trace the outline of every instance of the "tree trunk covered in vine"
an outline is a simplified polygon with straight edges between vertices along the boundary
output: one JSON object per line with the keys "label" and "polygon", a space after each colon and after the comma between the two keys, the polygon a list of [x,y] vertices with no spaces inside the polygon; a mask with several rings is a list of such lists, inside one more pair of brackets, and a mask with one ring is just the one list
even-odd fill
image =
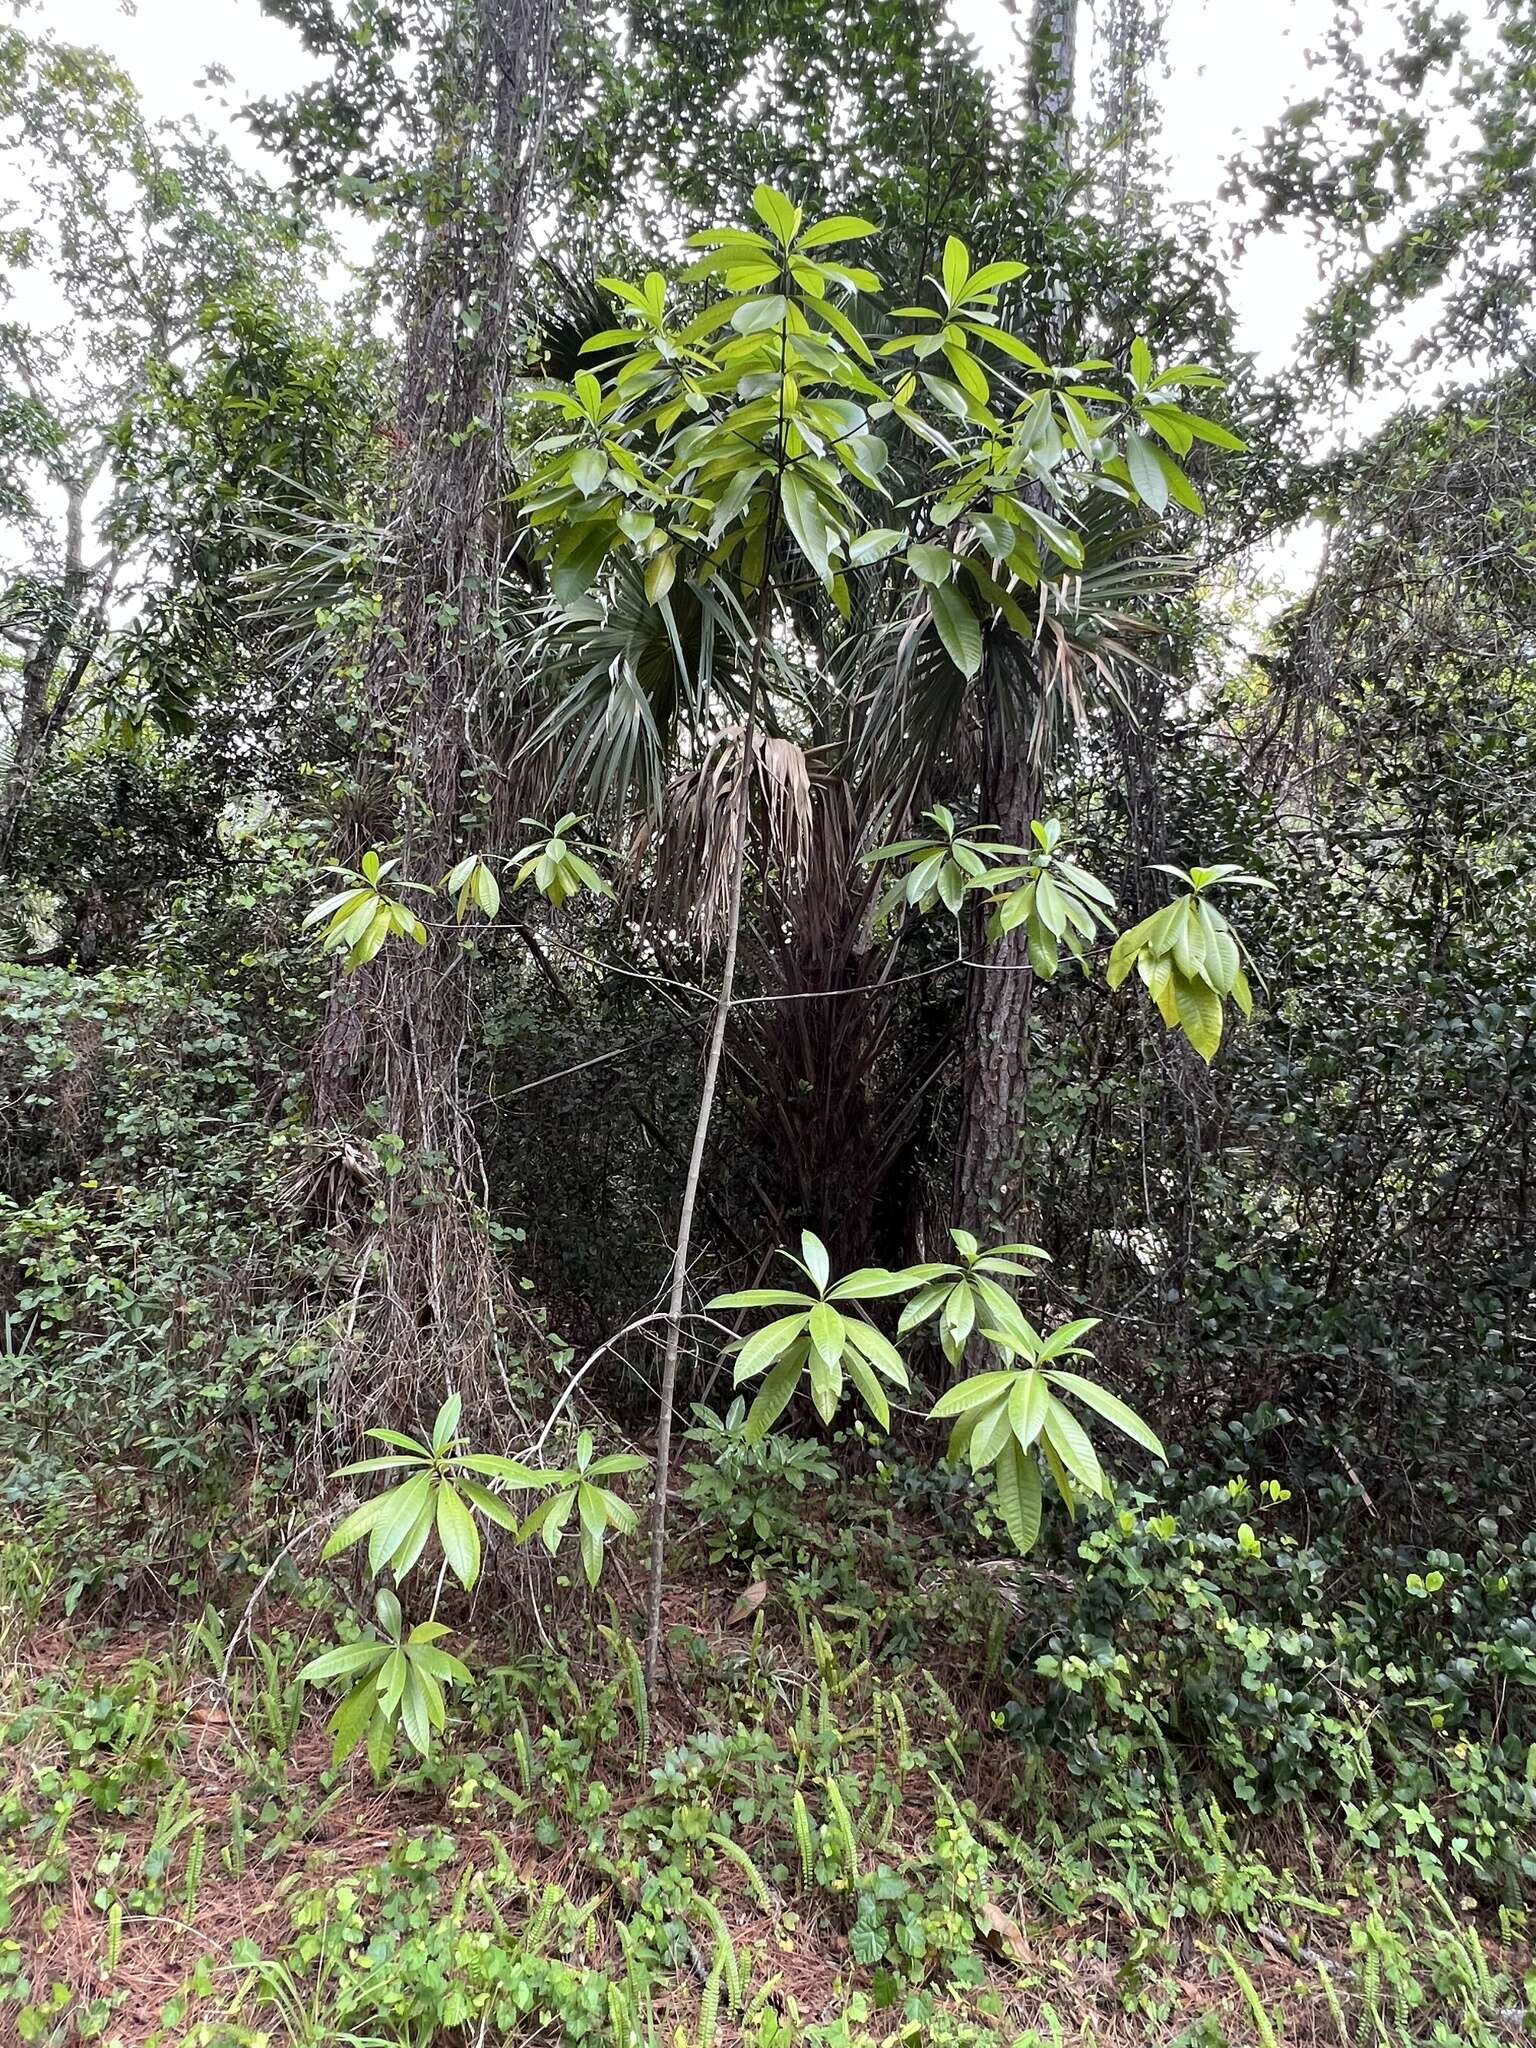
{"label": "tree trunk covered in vine", "polygon": [[1028,106],[1034,123],[1050,139],[1063,159],[1068,155],[1077,62],[1079,0],[1034,0],[1029,37],[1029,65],[1026,84]]}
{"label": "tree trunk covered in vine", "polygon": [[[69,701],[84,674],[100,634],[100,612],[106,598],[98,593],[98,621],[81,631],[92,592],[92,572],[84,560],[85,529],[84,506],[93,476],[70,479],[66,486],[65,558],[59,592],[21,669],[21,691],[11,755],[0,800],[0,872],[9,859],[21,814],[53,733],[62,728]],[[57,670],[73,648],[77,658],[56,692]]]}
{"label": "tree trunk covered in vine", "polygon": [[[516,356],[520,265],[550,66],[553,0],[471,0],[455,12],[441,49],[440,144],[430,170],[408,310],[396,440],[399,456],[385,550],[384,605],[364,676],[359,775],[382,791],[364,831],[400,860],[399,876],[437,888],[454,858],[495,830],[478,724],[504,655],[497,628],[510,480],[503,410]],[[410,897],[430,932],[424,948],[396,938],[352,976],[337,970],[310,1066],[314,1116],[322,1131],[353,1138],[352,1159],[371,1172],[355,1141],[385,1132],[400,1143],[370,1192],[373,1221],[334,1403],[345,1426],[415,1415],[452,1383],[470,1407],[504,1407],[504,1386],[491,1401],[500,1338],[516,1302],[499,1283],[478,1207],[482,1162],[466,1092],[467,991],[461,938],[439,897]]]}

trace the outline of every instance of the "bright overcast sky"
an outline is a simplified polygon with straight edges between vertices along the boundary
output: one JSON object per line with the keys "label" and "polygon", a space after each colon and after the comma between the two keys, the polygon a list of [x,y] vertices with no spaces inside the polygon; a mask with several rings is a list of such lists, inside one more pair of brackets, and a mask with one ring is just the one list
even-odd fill
{"label": "bright overcast sky", "polygon": [[[1212,199],[1233,146],[1258,134],[1303,87],[1305,53],[1333,12],[1331,0],[1168,0],[1168,77],[1160,83],[1171,198],[1195,203]],[[290,88],[318,71],[294,33],[263,15],[257,0],[135,0],[43,0],[35,15],[65,36],[106,48],[136,82],[151,113],[174,117],[194,111],[226,135],[241,157],[255,163],[260,153],[232,116],[243,99]],[[1249,251],[1233,281],[1245,341],[1269,367],[1283,360],[1301,309],[1316,292],[1315,256],[1303,241],[1269,236]],[[1006,65],[1015,51],[1014,17],[1000,0],[952,0],[955,17],[997,64]],[[219,104],[197,82],[213,64],[225,68],[234,80]]]}
{"label": "bright overcast sky", "polygon": [[[1334,10],[1333,0],[1167,0],[1167,75],[1154,82],[1164,110],[1160,146],[1168,161],[1168,196],[1176,202],[1211,203],[1222,181],[1225,164],[1238,146],[1257,139],[1289,103],[1306,95],[1306,51],[1317,44]],[[74,41],[96,44],[111,54],[135,82],[151,115],[173,118],[194,114],[222,134],[236,154],[254,168],[263,154],[235,117],[244,100],[293,89],[321,71],[292,31],[265,16],[257,0],[43,0],[29,16]],[[1253,350],[1264,368],[1280,369],[1297,334],[1300,312],[1317,297],[1317,254],[1301,235],[1270,235],[1253,243],[1229,277],[1243,346]],[[1027,8],[1012,11],[999,0],[950,0],[955,18],[1000,69],[1018,63],[1016,20]],[[1297,589],[1306,580],[1322,537],[1316,528],[1289,533],[1250,561],[1249,572]],[[212,91],[198,81],[215,65],[231,75],[229,85]],[[1366,15],[1379,24],[1391,18],[1386,0],[1365,0]],[[1083,0],[1084,29],[1091,46],[1094,0]]]}

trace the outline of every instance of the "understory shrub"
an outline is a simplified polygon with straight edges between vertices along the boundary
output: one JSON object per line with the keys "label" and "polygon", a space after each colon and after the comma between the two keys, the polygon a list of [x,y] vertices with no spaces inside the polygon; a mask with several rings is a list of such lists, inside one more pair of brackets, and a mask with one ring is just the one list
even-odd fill
{"label": "understory shrub", "polygon": [[90,1576],[110,1580],[143,1537],[136,1563],[164,1565],[177,1583],[196,1577],[210,1540],[206,1514],[248,1492],[250,1477],[281,1485],[296,1422],[310,1412],[324,1367],[325,1326],[310,1304],[338,1253],[295,1207],[283,1133],[296,1110],[292,1043],[308,1027],[314,976],[260,941],[263,903],[286,892],[287,877],[269,870],[224,910],[252,921],[241,958],[214,968],[199,956],[199,904],[178,904],[165,916],[153,966],[109,967],[91,975],[50,967],[0,969],[0,997],[12,1028],[0,1055],[0,1437],[6,1505],[69,1538],[72,1605]]}
{"label": "understory shrub", "polygon": [[1470,1555],[1431,1550],[1425,1557],[1384,1546],[1368,1556],[1347,1556],[1336,1537],[1308,1542],[1284,1526],[1285,1489],[1238,1478],[1167,1503],[1139,1493],[1101,1514],[1076,1546],[1071,1573],[1044,1579],[1019,1640],[1037,1645],[1016,1673],[1026,1694],[1005,1709],[1006,1725],[1044,1751],[1059,1754],[1102,1812],[1125,1816],[1214,1796],[1221,1806],[1261,1817],[1309,1809],[1365,1848],[1455,1871],[1459,1882],[1513,1893],[1536,1878],[1536,1537],[1508,1547],[1490,1539]]}

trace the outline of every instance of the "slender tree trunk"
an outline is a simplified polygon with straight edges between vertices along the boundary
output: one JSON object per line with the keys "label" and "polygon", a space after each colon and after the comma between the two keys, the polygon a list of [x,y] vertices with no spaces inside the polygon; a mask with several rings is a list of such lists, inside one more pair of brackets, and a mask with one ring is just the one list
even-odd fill
{"label": "slender tree trunk", "polygon": [[747,708],[742,739],[738,809],[735,816],[724,956],[674,1249],[657,1432],[645,1660],[646,1690],[653,1688],[659,1660],[670,1469],[671,1436],[684,1299],[693,1223],[733,995],[749,837],[757,720],[773,607],[773,565],[779,526],[779,497],[786,464],[784,394],[788,327],[780,327],[780,377],[773,490],[764,525],[761,576],[756,597]]}
{"label": "slender tree trunk", "polygon": [[[1006,1230],[1018,1223],[1025,1198],[1019,1163],[1019,1096],[1027,1066],[1029,1021],[1033,991],[1025,934],[1019,930],[987,950],[987,967],[972,972],[967,1000],[960,1139],[956,1164],[955,1211],[971,1226]],[[1040,735],[1026,724],[1008,724],[1001,715],[994,668],[985,716],[981,819],[996,825],[1004,842],[1028,847],[1042,792]],[[1033,0],[1027,101],[1034,119],[1064,164],[1069,162],[1079,0]],[[1060,332],[1046,334],[1046,355],[1053,360],[1061,344]]]}
{"label": "slender tree trunk", "polygon": [[1028,105],[1033,122],[1049,138],[1064,161],[1070,160],[1069,142],[1077,64],[1079,0],[1034,0],[1029,35],[1029,60],[1026,87]]}
{"label": "slender tree trunk", "polygon": [[23,664],[21,698],[11,758],[0,803],[0,861],[8,860],[21,813],[42,761],[50,735],[61,722],[51,701],[56,670],[75,637],[90,587],[91,573],[84,562],[84,502],[89,483],[72,478],[66,485],[66,522],[64,571],[58,597],[37,642]]}
{"label": "slender tree trunk", "polygon": [[645,1656],[646,1690],[654,1688],[659,1659],[670,1473],[671,1438],[684,1299],[693,1224],[733,996],[748,845],[757,716],[771,606],[770,574],[776,522],[770,515],[765,536],[762,582],[758,597],[746,720],[743,729],[739,802],[735,821],[724,954],[697,1115],[680,1210],[671,1277],[657,1428]]}
{"label": "slender tree trunk", "polygon": [[[434,167],[432,221],[422,231],[408,321],[398,429],[402,449],[389,534],[386,602],[365,682],[365,774],[385,748],[389,798],[364,831],[400,857],[400,875],[435,888],[472,835],[492,831],[480,784],[475,705],[503,651],[496,632],[510,479],[503,411],[515,360],[516,294],[549,73],[555,0],[475,0],[458,13],[441,52],[443,147]],[[401,1166],[375,1189],[385,1212],[362,1251],[367,1271],[332,1399],[345,1427],[418,1414],[452,1384],[465,1395],[467,1412],[515,1431],[495,1363],[501,1332],[518,1313],[515,1291],[501,1283],[478,1209],[484,1173],[462,1072],[468,1026],[464,955],[458,931],[418,896],[431,935],[424,949],[396,939],[353,977],[337,973],[311,1060],[313,1115],[323,1130],[365,1139],[381,1126],[400,1141]]]}

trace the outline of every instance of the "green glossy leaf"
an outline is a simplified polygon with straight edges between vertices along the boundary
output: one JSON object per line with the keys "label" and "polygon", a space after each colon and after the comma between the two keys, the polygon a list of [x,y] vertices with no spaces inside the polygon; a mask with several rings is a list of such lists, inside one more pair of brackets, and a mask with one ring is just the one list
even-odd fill
{"label": "green glossy leaf", "polygon": [[322,1560],[327,1560],[341,1553],[366,1535],[389,1510],[393,1493],[385,1493],[377,1496],[363,1504],[346,1517],[328,1539],[321,1552]]}
{"label": "green glossy leaf", "polygon": [[996,1463],[995,1472],[999,1505],[1011,1539],[1019,1555],[1028,1555],[1039,1534],[1042,1507],[1039,1469],[1033,1454],[1011,1442],[1005,1446]]}
{"label": "green glossy leaf", "polygon": [[369,1571],[376,1576],[408,1540],[413,1527],[424,1509],[430,1514],[433,1482],[429,1474],[421,1473],[389,1492],[384,1498],[384,1510],[374,1522],[370,1539],[369,1556]]}
{"label": "green glossy leaf", "polygon": [[516,1532],[520,1518],[510,1504],[472,1479],[461,1477],[457,1483],[468,1504],[497,1526],[512,1533]]}
{"label": "green glossy leaf", "polygon": [[786,248],[799,234],[803,217],[801,209],[772,187],[763,182],[755,188],[752,197],[753,209],[776,241]]}
{"label": "green glossy leaf", "polygon": [[609,1453],[594,1461],[589,1467],[589,1477],[605,1477],[626,1475],[649,1469],[651,1462],[649,1458],[634,1453]]}
{"label": "green glossy leaf", "polygon": [[1051,1369],[1049,1379],[1064,1388],[1162,1461],[1166,1463],[1166,1453],[1160,1440],[1154,1432],[1133,1410],[1104,1388],[1078,1374],[1060,1369]]}
{"label": "green glossy leaf", "polygon": [[1192,979],[1176,972],[1172,981],[1179,1022],[1190,1044],[1208,1064],[1213,1060],[1222,1036],[1222,1007],[1220,995],[1202,979]]}
{"label": "green glossy leaf", "polygon": [[1140,433],[1131,433],[1126,440],[1126,458],[1132,482],[1140,499],[1157,516],[1166,509],[1169,497],[1168,481],[1155,451]]}
{"label": "green glossy leaf", "polygon": [[1031,1370],[1020,1375],[1009,1396],[1009,1423],[1011,1432],[1020,1447],[1028,1447],[1034,1443],[1043,1425],[1049,1402],[1049,1389],[1046,1381],[1039,1371]]}
{"label": "green glossy leaf", "polygon": [[819,1301],[809,1314],[808,1331],[814,1351],[829,1366],[835,1365],[842,1356],[845,1343],[845,1324],[837,1310],[827,1303]]}
{"label": "green glossy leaf", "polygon": [[799,548],[823,585],[830,580],[830,548],[832,536],[814,486],[798,472],[787,469],[780,482],[780,500],[786,521]]}
{"label": "green glossy leaf", "polygon": [[732,1382],[738,1386],[767,1369],[807,1327],[808,1315],[804,1312],[776,1320],[748,1338],[737,1355]]}
{"label": "green glossy leaf", "polygon": [[901,547],[907,536],[902,530],[885,527],[877,527],[866,530],[852,541],[846,551],[850,566],[864,566],[879,562]]}
{"label": "green glossy leaf", "polygon": [[968,1455],[974,1471],[980,1471],[996,1459],[1005,1445],[1012,1441],[1009,1419],[1009,1398],[1000,1397],[982,1410],[969,1440]]}
{"label": "green glossy leaf", "polygon": [[1011,1370],[985,1372],[968,1379],[943,1394],[930,1411],[930,1419],[945,1419],[985,1405],[1010,1387],[1016,1375]]}
{"label": "green glossy leaf", "polygon": [[772,293],[750,299],[735,309],[731,316],[731,326],[739,333],[746,336],[775,329],[784,322],[789,303],[782,294]]}
{"label": "green glossy leaf", "polygon": [[745,1432],[749,1440],[757,1441],[766,1435],[790,1401],[803,1373],[803,1358],[796,1352],[781,1361],[765,1379],[746,1419]]}
{"label": "green glossy leaf", "polygon": [[823,219],[797,236],[798,249],[808,251],[838,243],[866,238],[879,232],[876,224],[858,215],[838,215]]}
{"label": "green glossy leaf", "polygon": [[898,1334],[904,1334],[930,1317],[947,1299],[951,1282],[947,1280],[926,1286],[906,1304],[898,1321]]}
{"label": "green glossy leaf", "polygon": [[962,1279],[951,1289],[943,1311],[942,1323],[952,1342],[958,1349],[963,1347],[975,1324],[975,1296],[969,1283]]}
{"label": "green glossy leaf", "polygon": [[890,1420],[888,1400],[876,1376],[851,1345],[844,1354],[843,1363],[848,1376],[881,1429],[888,1429]]}
{"label": "green glossy leaf", "polygon": [[925,544],[915,544],[907,550],[906,561],[921,581],[932,586],[942,585],[951,578],[955,565],[955,555],[947,548]]}
{"label": "green glossy leaf", "polygon": [[337,1677],[348,1677],[377,1668],[389,1654],[389,1645],[375,1640],[364,1640],[332,1648],[309,1661],[297,1675],[303,1683],[323,1684]]}
{"label": "green glossy leaf", "polygon": [[1080,1318],[1059,1327],[1050,1333],[1041,1346],[1038,1354],[1040,1362],[1044,1363],[1061,1355],[1078,1344],[1080,1339],[1098,1325],[1099,1318]]}
{"label": "green glossy leaf", "polygon": [[413,1669],[407,1668],[400,1703],[400,1720],[408,1739],[420,1754],[427,1755],[431,1745],[431,1722],[420,1674]]}
{"label": "green glossy leaf", "polygon": [[830,1425],[835,1416],[842,1395],[844,1375],[840,1356],[832,1360],[813,1348],[809,1353],[807,1361],[813,1404],[823,1422]]}
{"label": "green glossy leaf", "polygon": [[438,1538],[450,1568],[466,1591],[472,1588],[479,1575],[481,1560],[481,1543],[474,1517],[452,1485],[445,1483],[438,1488],[436,1523]]}
{"label": "green glossy leaf", "polygon": [[344,1762],[366,1735],[377,1708],[377,1685],[371,1674],[359,1682],[344,1698],[327,1723],[328,1732],[333,1736],[332,1763],[337,1764]]}
{"label": "green glossy leaf", "polygon": [[910,1291],[915,1283],[907,1272],[874,1267],[859,1269],[840,1280],[828,1290],[827,1297],[831,1301],[879,1299]]}
{"label": "green glossy leaf", "polygon": [[403,1580],[419,1561],[433,1530],[435,1518],[435,1496],[438,1489],[433,1485],[422,1503],[414,1520],[387,1560],[398,1581]]}
{"label": "green glossy leaf", "polygon": [[1088,1493],[1102,1495],[1105,1490],[1105,1481],[1096,1453],[1082,1425],[1058,1400],[1050,1398],[1043,1424],[1043,1438],[1077,1483]]}
{"label": "green glossy leaf", "polygon": [[830,1257],[821,1239],[809,1231],[803,1231],[801,1241],[801,1254],[804,1265],[818,1291],[825,1293],[830,1277]]}
{"label": "green glossy leaf", "polygon": [[810,1298],[800,1293],[780,1289],[754,1288],[718,1295],[705,1304],[710,1311],[762,1307],[785,1307],[808,1306]]}
{"label": "green glossy leaf", "polygon": [[930,588],[929,601],[935,625],[944,648],[963,675],[973,677],[980,672],[982,660],[982,636],[980,624],[962,592],[952,582]]}
{"label": "green glossy leaf", "polygon": [[904,1362],[895,1348],[885,1336],[871,1325],[861,1320],[849,1318],[845,1326],[848,1345],[874,1366],[875,1370],[892,1384],[903,1390],[907,1389],[910,1383]]}

